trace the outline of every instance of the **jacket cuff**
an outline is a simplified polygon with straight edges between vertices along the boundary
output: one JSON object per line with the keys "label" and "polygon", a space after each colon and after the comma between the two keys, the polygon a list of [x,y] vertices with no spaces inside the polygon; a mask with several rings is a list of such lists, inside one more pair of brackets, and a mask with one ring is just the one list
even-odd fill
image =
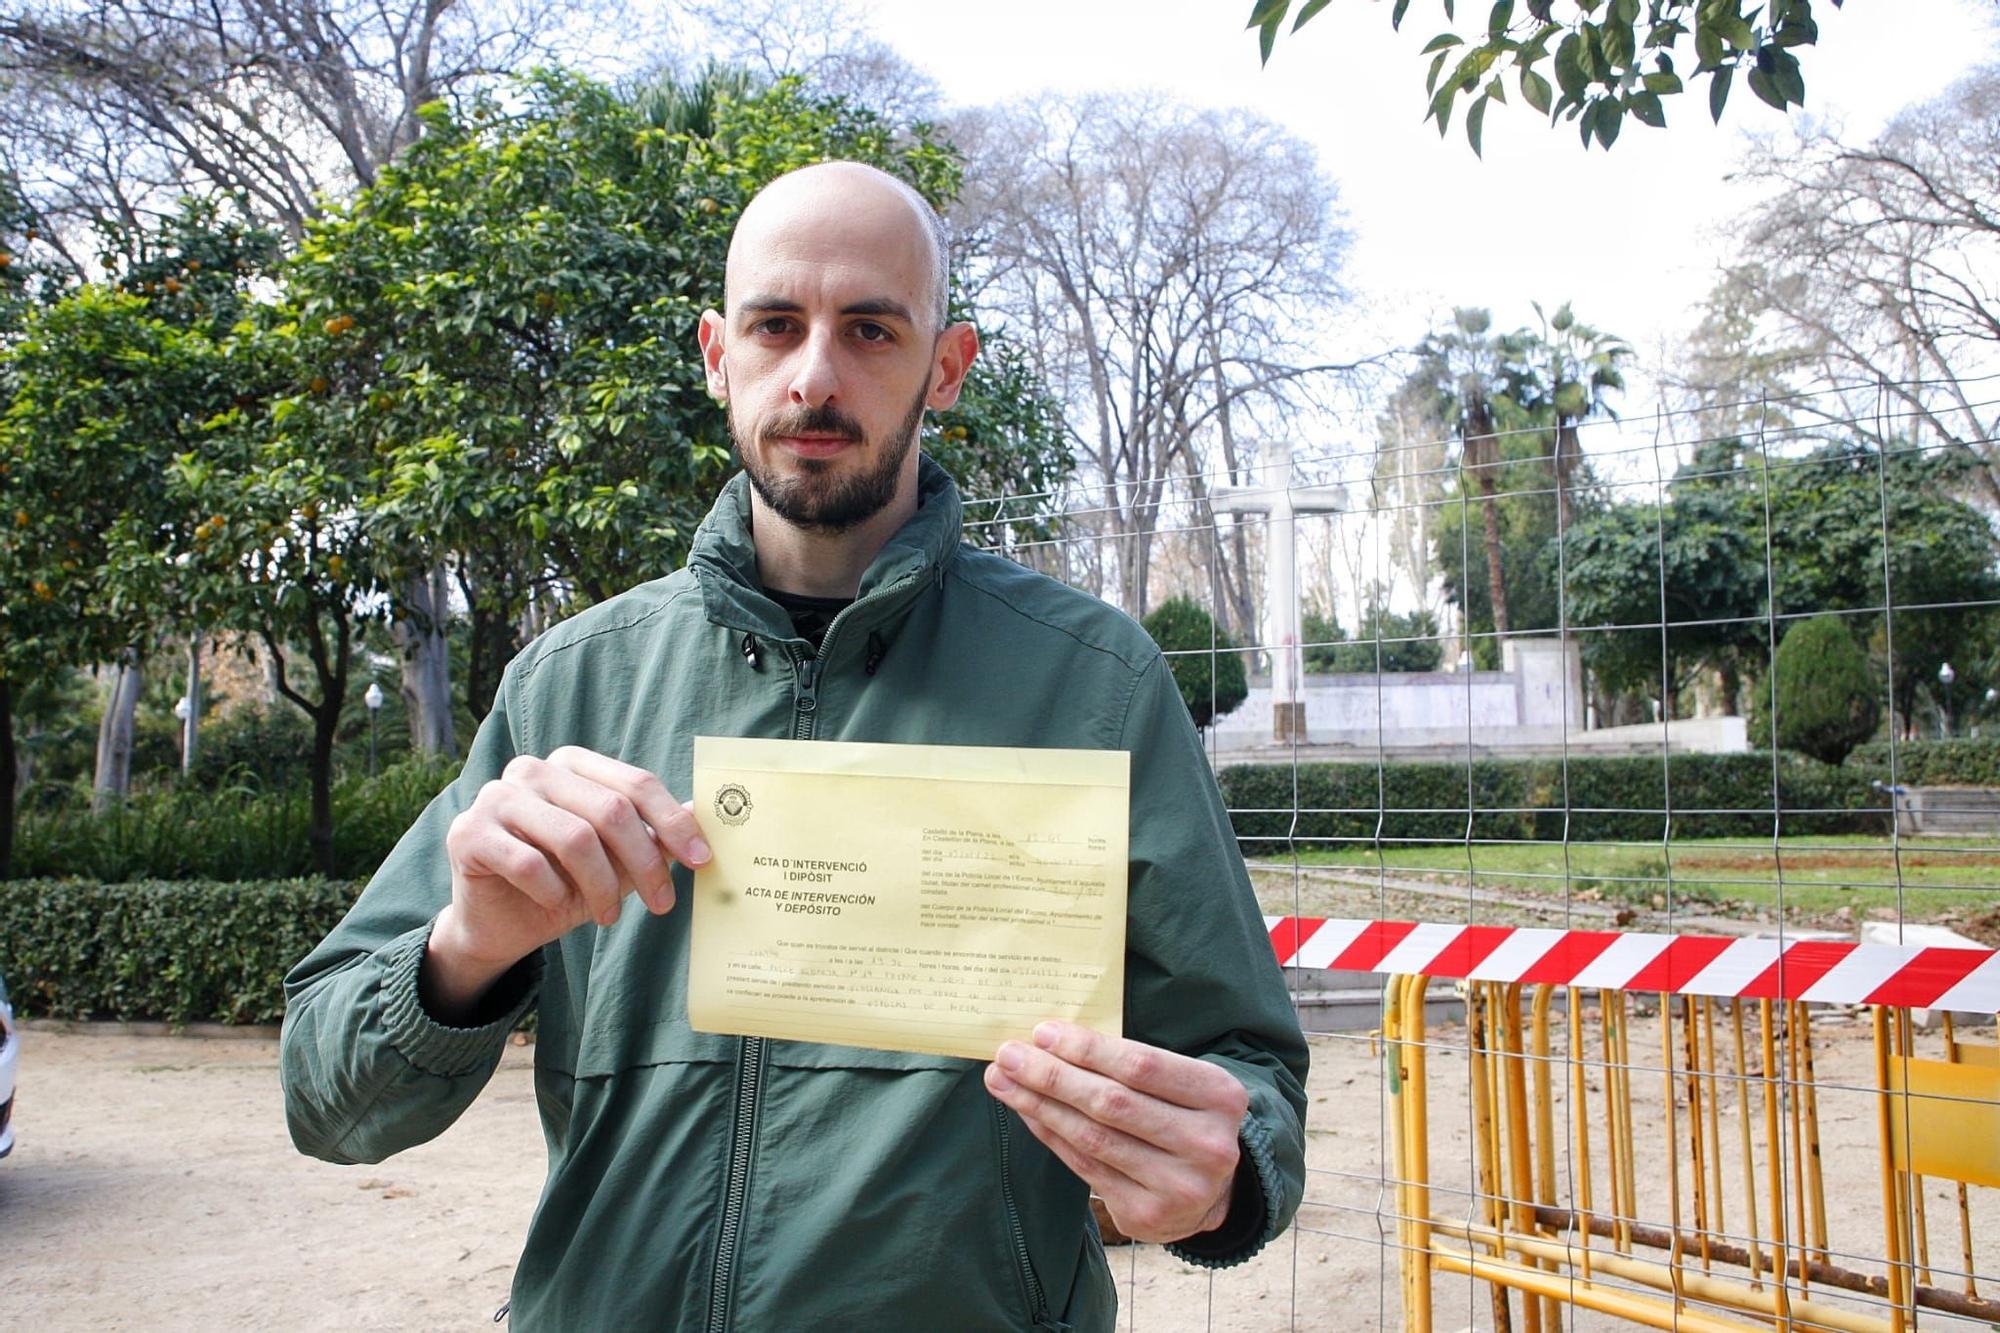
{"label": "jacket cuff", "polygon": [[1238,1134],[1242,1155],[1233,1187],[1228,1214],[1221,1226],[1165,1245],[1166,1251],[1186,1263],[1209,1269],[1231,1267],[1253,1258],[1281,1230],[1278,1203],[1284,1189],[1271,1146],[1269,1129],[1253,1115],[1245,1118]]}
{"label": "jacket cuff", "polygon": [[480,1026],[461,1028],[439,1024],[423,1007],[419,992],[419,972],[427,949],[431,923],[390,943],[383,952],[384,970],[380,986],[388,1042],[416,1069],[439,1077],[454,1078],[490,1070],[499,1058],[507,1037],[537,996],[544,963],[539,950],[520,961],[496,982],[481,1012],[498,1014]]}

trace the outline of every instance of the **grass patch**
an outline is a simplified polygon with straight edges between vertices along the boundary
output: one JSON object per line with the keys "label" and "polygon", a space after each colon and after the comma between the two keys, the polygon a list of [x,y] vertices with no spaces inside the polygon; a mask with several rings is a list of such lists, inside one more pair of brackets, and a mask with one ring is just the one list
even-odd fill
{"label": "grass patch", "polygon": [[[1460,886],[1470,883],[1485,891],[1561,899],[1572,897],[1657,909],[1772,911],[1830,916],[1847,906],[1858,918],[1875,909],[1900,909],[1910,921],[1973,915],[1992,908],[2000,894],[2000,840],[1975,838],[1888,839],[1859,836],[1802,836],[1779,839],[1711,839],[1640,843],[1493,842],[1331,846],[1300,853],[1297,863]],[[1291,865],[1290,857],[1262,862],[1275,868]]]}

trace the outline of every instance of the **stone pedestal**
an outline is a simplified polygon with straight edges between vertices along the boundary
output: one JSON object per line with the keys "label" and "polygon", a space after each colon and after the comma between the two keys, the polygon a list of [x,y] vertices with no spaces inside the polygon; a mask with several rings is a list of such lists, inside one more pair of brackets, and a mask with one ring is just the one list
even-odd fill
{"label": "stone pedestal", "polygon": [[1282,744],[1307,743],[1306,703],[1302,701],[1296,702],[1273,702],[1274,741]]}

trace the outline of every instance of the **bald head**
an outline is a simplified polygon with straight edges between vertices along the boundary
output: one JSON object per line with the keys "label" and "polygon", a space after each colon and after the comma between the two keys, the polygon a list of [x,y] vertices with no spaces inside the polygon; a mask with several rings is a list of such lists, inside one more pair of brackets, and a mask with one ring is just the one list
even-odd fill
{"label": "bald head", "polygon": [[830,240],[836,253],[850,252],[837,241],[843,233],[856,239],[851,251],[858,259],[887,247],[919,260],[915,267],[922,289],[910,293],[917,322],[929,321],[931,334],[943,329],[947,319],[949,248],[945,224],[929,203],[908,184],[876,168],[857,162],[835,161],[800,168],[770,181],[746,206],[733,233],[727,260],[725,306],[732,309],[744,295],[744,270],[773,249],[782,252],[798,249],[803,239],[816,239],[822,254]]}

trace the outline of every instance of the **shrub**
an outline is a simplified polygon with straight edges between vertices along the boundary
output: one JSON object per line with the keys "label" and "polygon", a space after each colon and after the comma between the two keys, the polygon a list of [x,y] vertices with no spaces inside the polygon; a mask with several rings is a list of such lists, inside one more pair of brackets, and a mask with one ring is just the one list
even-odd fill
{"label": "shrub", "polygon": [[[2000,786],[2000,738],[1954,738],[1897,743],[1894,747],[1894,772],[1896,781],[1906,785]],[[1858,745],[1851,755],[1853,761],[1881,771],[1882,779],[1888,780],[1892,747],[1886,741]]]}
{"label": "shrub", "polygon": [[227,711],[203,723],[198,734],[192,778],[203,786],[220,787],[244,781],[246,777],[267,789],[307,785],[313,737],[310,722],[299,708],[284,700],[272,705],[257,704]]}
{"label": "shrub", "polygon": [[[1791,624],[1780,642],[1773,661],[1777,745],[1838,766],[1856,746],[1873,736],[1880,719],[1883,689],[1863,649],[1855,643],[1842,617],[1828,613]],[[1752,709],[1751,733],[1761,738],[1770,735],[1762,691]]]}
{"label": "shrub", "polygon": [[1197,727],[1206,728],[1214,719],[1235,710],[1247,695],[1247,678],[1243,662],[1231,637],[1216,624],[1208,612],[1187,596],[1175,596],[1157,608],[1141,622],[1168,658],[1173,677]]}
{"label": "shrub", "polygon": [[1262,855],[1372,841],[1450,842],[1495,839],[1658,842],[1671,838],[1762,837],[1777,831],[1789,834],[1885,834],[1890,830],[1886,798],[1870,786],[1881,773],[1857,764],[1836,768],[1794,755],[1779,755],[1753,752],[1729,755],[1683,754],[1625,757],[1546,758],[1455,762],[1237,765],[1224,769],[1218,778],[1245,853]]}
{"label": "shrub", "polygon": [[[139,793],[99,816],[81,804],[21,812],[14,851],[14,873],[23,878],[81,876],[109,882],[143,879],[269,880],[311,873],[310,794],[302,787],[266,792],[248,784],[211,791],[190,787]],[[413,760],[372,777],[353,773],[339,780],[333,791],[336,863],[341,876],[364,877],[373,872],[432,796],[455,775],[457,765]]]}
{"label": "shrub", "polygon": [[107,883],[40,879],[0,882],[0,971],[22,1016],[229,1023],[273,1023],[283,1016],[282,977],[340,921],[361,887],[350,881],[315,879],[228,883],[186,882]]}
{"label": "shrub", "polygon": [[1372,673],[1427,672],[1439,670],[1444,652],[1435,616],[1423,608],[1404,615],[1392,612],[1381,602],[1371,604],[1352,642],[1335,619],[1307,611],[1302,628],[1306,640],[1315,646],[1304,649],[1305,670],[1317,673]]}

